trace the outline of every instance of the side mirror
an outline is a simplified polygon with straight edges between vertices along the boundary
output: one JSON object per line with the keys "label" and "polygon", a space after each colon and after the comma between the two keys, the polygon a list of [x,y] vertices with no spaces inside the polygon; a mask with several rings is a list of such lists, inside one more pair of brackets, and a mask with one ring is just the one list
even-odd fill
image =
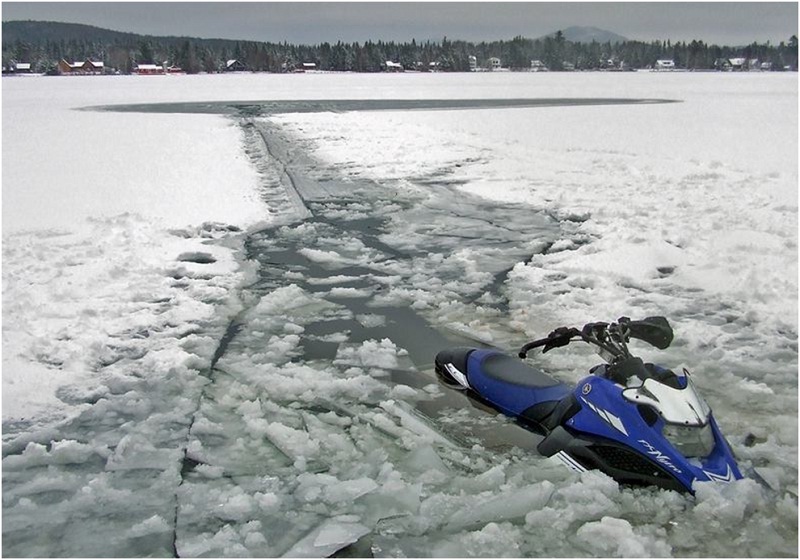
{"label": "side mirror", "polygon": [[662,350],[669,347],[674,337],[673,331],[666,318],[661,316],[649,317],[642,320],[634,321],[628,321],[626,324],[629,330],[631,337],[642,340],[655,347]]}

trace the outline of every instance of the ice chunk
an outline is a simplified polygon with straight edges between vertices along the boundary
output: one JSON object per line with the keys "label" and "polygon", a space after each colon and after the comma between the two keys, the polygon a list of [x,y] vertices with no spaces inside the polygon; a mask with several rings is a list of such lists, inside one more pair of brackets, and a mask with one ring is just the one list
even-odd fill
{"label": "ice chunk", "polygon": [[440,544],[435,544],[432,552],[435,557],[490,558],[518,558],[526,555],[522,553],[520,545],[525,540],[521,529],[508,523],[488,523],[484,528],[451,538]]}
{"label": "ice chunk", "polygon": [[303,558],[320,558],[330,556],[339,550],[355,542],[360,538],[369,533],[370,529],[362,524],[354,521],[340,520],[334,518],[325,521],[287,551],[281,556],[288,558],[298,557]]}
{"label": "ice chunk", "polygon": [[46,446],[32,442],[28,443],[21,455],[9,455],[2,460],[3,470],[23,470],[30,467],[55,464],[62,465],[83,463],[89,461],[96,455],[102,458],[107,458],[111,453],[107,446],[95,446],[78,442],[71,439],[53,442],[49,451]]}
{"label": "ice chunk", "polygon": [[640,558],[645,557],[671,557],[672,550],[671,546],[661,539],[653,535],[637,535],[629,522],[623,519],[606,516],[599,521],[589,522],[579,528],[576,535],[579,541],[584,543],[589,551],[598,556],[615,556]]}
{"label": "ice chunk", "polygon": [[499,522],[523,517],[532,510],[538,510],[544,508],[547,504],[554,491],[554,485],[548,481],[541,482],[524,488],[499,493],[487,501],[482,502],[476,501],[454,513],[446,524],[446,530],[453,531],[469,528],[476,528],[490,522]]}
{"label": "ice chunk", "polygon": [[374,328],[384,326],[386,323],[386,317],[382,315],[372,314],[360,314],[356,315],[356,319],[360,324],[366,328]]}
{"label": "ice chunk", "polygon": [[348,480],[329,485],[325,488],[324,497],[327,502],[351,502],[362,496],[374,491],[378,486],[374,480],[369,478],[359,478],[361,479]]}
{"label": "ice chunk", "polygon": [[341,345],[337,352],[335,363],[361,366],[366,367],[375,367],[385,369],[396,369],[399,365],[398,357],[407,355],[406,351],[398,348],[394,342],[387,338],[379,342],[373,339],[368,340],[359,345]]}
{"label": "ice chunk", "polygon": [[279,288],[262,297],[258,304],[254,309],[255,313],[268,316],[279,314],[285,314],[307,306],[323,309],[327,307],[333,307],[333,304],[324,301],[314,297],[295,284]]}
{"label": "ice chunk", "polygon": [[321,278],[308,278],[306,281],[311,285],[320,285],[341,284],[361,281],[362,277],[357,276],[339,275],[334,275]]}
{"label": "ice chunk", "polygon": [[374,290],[370,289],[361,289],[350,287],[334,287],[329,291],[328,296],[334,298],[366,298],[371,296]]}
{"label": "ice chunk", "polygon": [[166,469],[177,464],[183,454],[180,449],[157,449],[146,436],[135,434],[129,434],[121,439],[113,454],[107,459],[106,470],[111,471],[141,469]]}
{"label": "ice chunk", "polygon": [[342,255],[335,251],[327,251],[310,248],[302,248],[298,252],[310,260],[316,263],[325,264],[346,264],[347,260]]}
{"label": "ice chunk", "polygon": [[377,489],[378,485],[373,479],[365,477],[341,481],[334,476],[322,473],[302,473],[297,479],[299,484],[295,494],[302,500],[308,502],[316,502],[320,500],[330,504],[350,503],[365,495],[370,493]]}
{"label": "ice chunk", "polygon": [[404,384],[400,384],[393,387],[388,395],[393,399],[402,399],[407,400],[414,399],[418,394],[417,390]]}
{"label": "ice chunk", "polygon": [[153,516],[131,527],[127,534],[128,537],[140,537],[172,531],[173,527],[162,517],[158,515],[153,515]]}
{"label": "ice chunk", "polygon": [[434,428],[430,420],[426,418],[418,411],[409,405],[401,401],[388,400],[380,403],[380,407],[400,420],[401,426],[409,430],[420,437],[425,441],[439,444],[451,448],[455,449],[459,447],[456,443]]}
{"label": "ice chunk", "polygon": [[447,474],[450,471],[431,445],[424,445],[410,452],[403,462],[403,466],[410,471],[418,474],[425,473],[432,470]]}
{"label": "ice chunk", "polygon": [[695,483],[694,487],[697,503],[693,513],[696,518],[704,523],[712,521],[725,525],[734,526],[741,523],[753,513],[761,508],[765,499],[762,489],[754,479],[741,479],[728,484],[720,484],[712,482]]}

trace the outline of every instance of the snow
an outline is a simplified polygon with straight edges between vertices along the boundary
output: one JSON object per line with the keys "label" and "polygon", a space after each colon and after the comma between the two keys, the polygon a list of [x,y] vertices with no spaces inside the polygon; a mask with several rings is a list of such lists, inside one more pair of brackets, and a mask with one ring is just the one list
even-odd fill
{"label": "snow", "polygon": [[[3,81],[3,540],[9,554],[43,556],[328,556],[348,546],[358,556],[784,556],[797,551],[797,75],[674,74],[408,74],[372,76],[328,74],[57,78]],[[408,351],[385,333],[396,321],[382,306],[415,309],[441,328],[511,346],[563,324],[662,314],[675,326],[676,342],[659,360],[691,369],[746,472],[759,475],[730,485],[698,484],[696,498],[655,488],[628,489],[600,472],[572,473],[556,462],[526,451],[461,436],[471,422],[499,432],[508,422],[498,415],[453,410],[433,419],[417,408],[448,393],[415,369]],[[76,107],[115,103],[318,98],[322,90],[331,98],[625,97],[676,98],[681,103],[657,105],[290,114],[259,119],[288,135],[313,161],[313,177],[379,189],[371,202],[356,201],[306,219],[254,132],[232,118],[210,115],[74,111]],[[351,223],[381,215],[390,225],[377,249],[354,234],[330,233],[318,216]],[[569,383],[595,359],[578,351],[544,356],[542,365]],[[255,254],[276,249],[280,236],[299,240],[306,265],[256,265]],[[308,340],[333,346],[330,358],[303,359]],[[487,215],[477,220],[466,196],[484,197]],[[348,324],[382,333],[354,340]],[[537,212],[553,217],[552,226],[535,222]],[[455,231],[460,241],[432,243]],[[289,226],[251,235],[268,224]]]}

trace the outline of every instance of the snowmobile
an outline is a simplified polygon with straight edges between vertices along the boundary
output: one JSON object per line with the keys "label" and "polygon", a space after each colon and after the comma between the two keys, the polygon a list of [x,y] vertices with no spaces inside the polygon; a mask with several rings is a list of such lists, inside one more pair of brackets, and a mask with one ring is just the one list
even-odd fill
{"label": "snowmobile", "polygon": [[599,322],[589,323],[580,328],[559,327],[546,337],[523,345],[518,356],[524,360],[531,349],[543,347],[543,352],[566,346],[577,339],[594,346],[605,362],[590,369],[589,374],[573,388],[509,355],[490,349],[459,347],[440,351],[434,360],[437,377],[447,386],[466,391],[468,396],[514,419],[525,428],[544,437],[536,448],[544,456],[555,456],[574,471],[598,469],[625,485],[652,485],[693,493],[694,481],[730,482],[742,477],[730,446],[722,434],[707,403],[698,393],[687,370],[677,373],[659,365],[648,363],[630,353],[627,345],[633,337],[662,350],[668,348],[674,338],[672,329],[665,317],[649,317],[638,321],[623,317],[612,323]]}

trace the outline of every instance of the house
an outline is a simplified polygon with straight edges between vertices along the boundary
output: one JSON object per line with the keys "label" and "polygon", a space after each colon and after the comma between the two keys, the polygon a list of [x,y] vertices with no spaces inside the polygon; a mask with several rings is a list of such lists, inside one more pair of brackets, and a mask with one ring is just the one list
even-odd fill
{"label": "house", "polygon": [[562,67],[564,71],[575,71],[576,68],[574,63],[563,61],[562,63]]}
{"label": "house", "polygon": [[499,70],[501,67],[501,61],[499,58],[495,57],[490,57],[488,63],[489,61],[489,68],[492,70]]}
{"label": "house", "polygon": [[83,73],[79,70],[81,70],[83,63],[71,63],[66,61],[66,59],[61,59],[57,65],[57,69],[58,73],[63,75],[70,74],[74,74]]}
{"label": "house", "polygon": [[772,71],[773,69],[773,63],[771,62],[762,62],[760,66],[760,70],[763,71]]}
{"label": "house", "polygon": [[469,61],[469,68],[471,72],[473,72],[477,71],[477,59],[474,55],[470,55],[468,59]]}
{"label": "house", "polygon": [[429,63],[428,71],[434,72],[439,71],[441,67],[441,63],[437,61],[434,61]]}
{"label": "house", "polygon": [[160,65],[153,64],[149,63],[143,64],[137,64],[132,70],[133,73],[137,75],[155,75],[164,74],[164,68]]}
{"label": "house", "polygon": [[404,72],[404,68],[402,64],[387,60],[384,65],[385,71],[390,72]]}
{"label": "house", "polygon": [[83,67],[85,72],[93,74],[101,74],[105,71],[104,62],[100,62],[94,61],[87,59]]}
{"label": "house", "polygon": [[535,72],[545,72],[549,70],[545,64],[540,60],[530,60],[530,71]]}
{"label": "house", "polygon": [[746,69],[747,59],[743,58],[729,58],[728,61],[728,66],[725,68],[730,71],[742,71]]}
{"label": "house", "polygon": [[102,74],[105,68],[103,62],[93,61],[89,59],[79,62],[69,62],[65,59],[61,59],[57,65],[57,73],[64,75],[89,75]]}
{"label": "house", "polygon": [[236,59],[232,59],[227,61],[224,70],[228,72],[241,72],[247,70],[247,66],[242,62]]}
{"label": "house", "polygon": [[31,63],[24,63],[18,62],[14,64],[14,73],[32,73],[32,67]]}
{"label": "house", "polygon": [[308,71],[316,71],[317,67],[316,63],[310,62],[303,62],[301,66],[302,70],[307,72]]}
{"label": "house", "polygon": [[164,63],[165,67],[165,72],[168,74],[185,74],[186,72],[181,68],[175,65],[174,64],[167,67],[166,62]]}
{"label": "house", "polygon": [[665,70],[675,70],[676,67],[673,59],[658,59],[655,64],[654,69],[658,71]]}

